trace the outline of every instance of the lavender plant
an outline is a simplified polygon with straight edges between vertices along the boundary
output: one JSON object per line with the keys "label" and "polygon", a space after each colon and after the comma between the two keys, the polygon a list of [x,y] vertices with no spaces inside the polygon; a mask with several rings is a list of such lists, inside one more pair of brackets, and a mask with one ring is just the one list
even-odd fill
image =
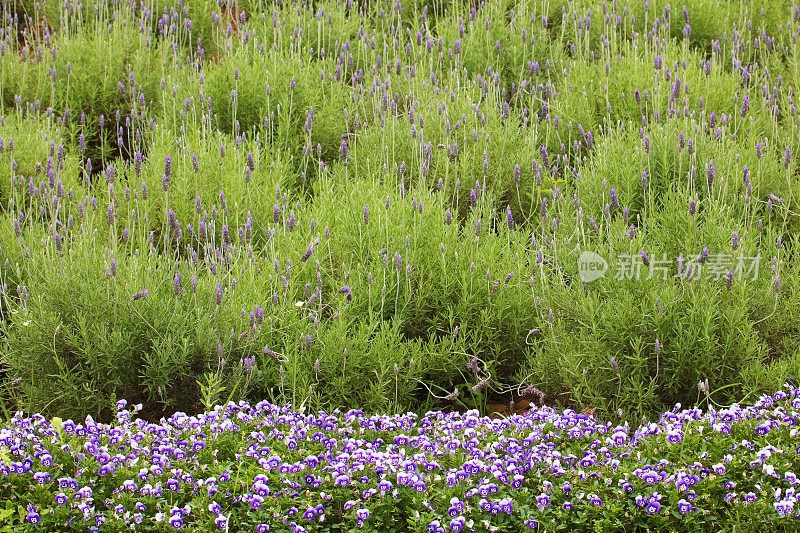
{"label": "lavender plant", "polygon": [[[426,1],[297,3],[121,0],[40,6],[4,0],[0,33],[0,339],[8,406],[61,417],[111,419],[118,397],[147,405],[146,418],[204,409],[230,398],[323,409],[347,407],[392,413],[439,408],[462,410],[540,400],[622,421],[653,418],[675,403],[711,406],[753,398],[798,373],[797,152],[798,8],[783,1],[741,4],[641,2],[490,1],[480,5]],[[601,256],[610,268],[588,283],[578,262],[585,251]]]}

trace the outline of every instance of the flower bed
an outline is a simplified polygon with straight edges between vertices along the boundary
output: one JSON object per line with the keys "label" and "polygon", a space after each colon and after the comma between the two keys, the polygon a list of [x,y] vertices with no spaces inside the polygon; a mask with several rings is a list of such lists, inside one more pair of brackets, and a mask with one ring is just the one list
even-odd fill
{"label": "flower bed", "polygon": [[800,415],[800,389],[787,388],[750,406],[734,406],[708,411],[675,409],[633,431],[571,411],[542,407],[505,419],[480,418],[473,412],[368,416],[359,411],[307,414],[265,402],[255,405],[230,403],[195,417],[180,412],[156,425],[137,418],[124,401],[118,403],[117,423],[106,425],[87,418],[84,423],[17,414],[0,432],[0,498],[7,503],[0,511],[1,525],[32,524],[50,530],[189,529],[207,531],[341,531],[356,528],[385,531],[517,531],[526,527],[548,530],[584,528],[698,530],[734,525],[790,530],[798,527],[797,476],[800,466],[797,425]]}

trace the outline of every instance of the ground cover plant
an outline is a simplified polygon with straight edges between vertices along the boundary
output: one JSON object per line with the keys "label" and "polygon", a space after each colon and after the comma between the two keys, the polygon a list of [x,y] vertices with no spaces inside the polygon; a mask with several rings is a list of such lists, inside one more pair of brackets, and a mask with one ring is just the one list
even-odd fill
{"label": "ground cover plant", "polygon": [[[327,410],[338,406],[392,414],[434,408],[512,412],[534,400],[638,424],[677,403],[710,405],[750,400],[799,374],[797,179],[800,7],[790,2],[528,1],[285,2],[182,0],[65,3],[3,0],[0,51],[0,343],[5,418],[18,408],[53,416],[110,420],[119,397],[147,406],[141,415],[153,421],[176,410],[191,412],[242,399]],[[608,270],[596,280],[587,278],[586,264],[606,262]]]}
{"label": "ground cover plant", "polygon": [[38,527],[45,530],[148,531],[369,531],[640,531],[797,530],[800,390],[789,387],[749,405],[707,410],[676,408],[640,428],[601,422],[592,416],[540,406],[505,419],[482,417],[477,411],[369,416],[358,410],[307,413],[268,403],[230,402],[194,417],[180,412],[156,424],[136,417],[138,407],[119,402],[115,423],[102,424],[89,417],[83,422],[17,414],[0,431],[0,523],[7,527]]}

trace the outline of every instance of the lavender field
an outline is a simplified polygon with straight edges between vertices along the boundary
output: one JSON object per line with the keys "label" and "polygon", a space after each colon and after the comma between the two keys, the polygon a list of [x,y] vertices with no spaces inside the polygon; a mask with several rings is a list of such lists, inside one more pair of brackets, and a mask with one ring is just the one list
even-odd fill
{"label": "lavender field", "polygon": [[799,529],[797,433],[800,362],[800,219],[798,213],[800,130],[800,4],[791,1],[399,0],[0,0],[0,426],[0,528],[138,530],[401,531],[638,530]]}

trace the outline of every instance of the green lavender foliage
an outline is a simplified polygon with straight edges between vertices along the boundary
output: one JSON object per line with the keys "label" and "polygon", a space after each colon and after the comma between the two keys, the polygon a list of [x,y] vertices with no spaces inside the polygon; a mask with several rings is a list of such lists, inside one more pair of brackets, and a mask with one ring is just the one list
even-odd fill
{"label": "green lavender foliage", "polygon": [[[230,397],[285,401],[322,409],[344,406],[395,412],[436,407],[495,409],[497,404],[526,399],[597,411],[607,416],[648,417],[677,402],[725,403],[770,390],[800,372],[797,186],[800,133],[796,103],[800,66],[797,8],[789,2],[685,3],[622,1],[607,5],[585,1],[396,2],[126,1],[60,5],[3,1],[0,79],[0,339],[5,397],[17,407],[64,416],[108,415],[119,397],[147,404],[149,417],[176,410],[193,411]],[[611,266],[603,279],[582,282],[578,261],[584,250],[602,255]],[[740,257],[761,259],[748,275],[735,268]],[[688,276],[685,268],[706,250],[709,257]],[[666,279],[650,272],[666,264]]]}

